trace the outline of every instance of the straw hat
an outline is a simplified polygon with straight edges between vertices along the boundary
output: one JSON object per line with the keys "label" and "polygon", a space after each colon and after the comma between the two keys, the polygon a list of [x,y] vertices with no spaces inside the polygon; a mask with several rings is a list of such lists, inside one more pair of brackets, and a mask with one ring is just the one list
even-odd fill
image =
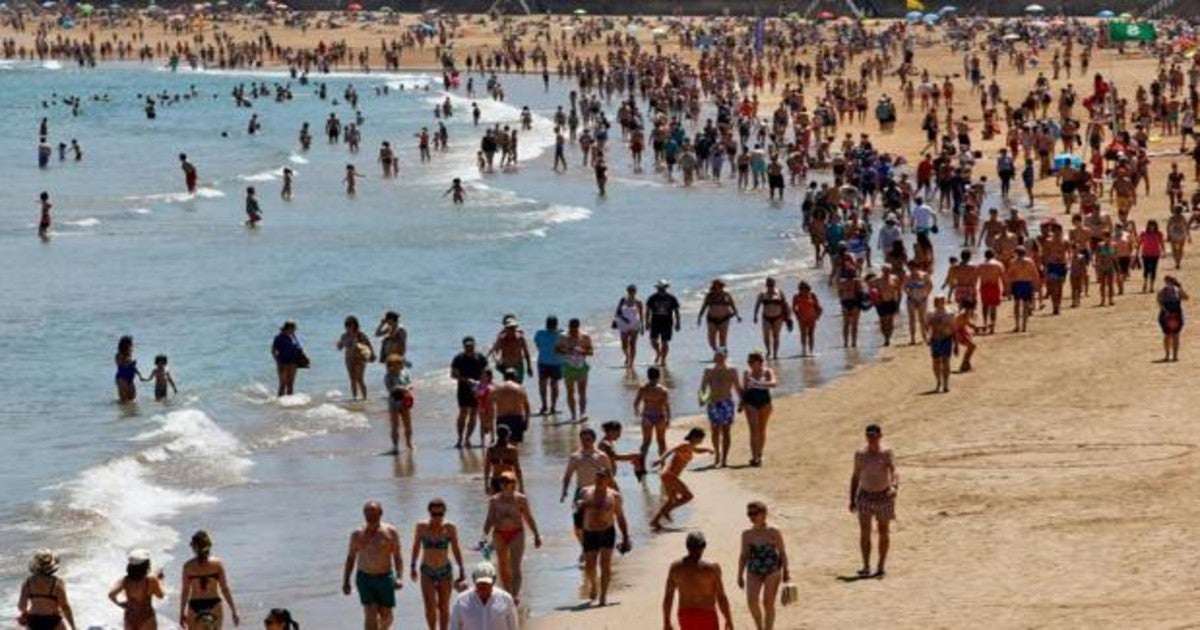
{"label": "straw hat", "polygon": [[29,564],[29,570],[31,574],[38,575],[51,576],[55,574],[59,568],[59,560],[55,554],[49,549],[40,549],[35,552],[33,557]]}

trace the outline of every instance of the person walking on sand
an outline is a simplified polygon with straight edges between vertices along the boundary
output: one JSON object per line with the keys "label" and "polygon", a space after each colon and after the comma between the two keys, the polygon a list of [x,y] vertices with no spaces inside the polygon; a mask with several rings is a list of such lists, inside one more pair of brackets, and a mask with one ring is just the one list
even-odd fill
{"label": "person walking on sand", "polygon": [[589,367],[587,360],[594,352],[591,337],[581,330],[581,321],[573,317],[568,323],[568,332],[561,336],[555,350],[562,359],[562,373],[565,383],[567,402],[571,422],[587,421],[587,391]]}
{"label": "person walking on sand", "polygon": [[797,292],[792,298],[792,311],[796,318],[800,333],[801,357],[813,356],[815,345],[815,326],[822,314],[823,310],[818,297],[807,282],[801,281],[798,286]]}
{"label": "person walking on sand", "polygon": [[1180,334],[1184,324],[1183,302],[1190,298],[1179,282],[1174,276],[1166,275],[1163,281],[1164,286],[1159,291],[1157,295],[1157,302],[1159,307],[1158,322],[1163,334],[1164,357],[1163,362],[1171,362],[1178,361]]}
{"label": "person walking on sand", "polygon": [[502,476],[506,471],[514,474],[518,482],[517,491],[524,493],[523,474],[520,463],[520,452],[517,446],[511,443],[509,436],[509,431],[504,425],[496,428],[494,443],[486,449],[483,475],[486,495],[492,495],[500,492],[502,488]]}
{"label": "person walking on sand", "polygon": [[[623,554],[631,549],[621,495],[615,488],[610,470],[602,468],[597,471],[594,484],[583,489],[580,498],[582,516],[582,543],[585,563],[584,574],[586,593],[589,601],[597,601],[601,607],[607,605],[607,596],[612,573],[612,553],[615,548]],[[621,543],[617,545],[616,538],[618,527],[621,534]],[[599,571],[599,582],[597,585],[597,567]]]}
{"label": "person walking on sand", "polygon": [[489,498],[487,515],[483,527],[484,538],[491,536],[499,571],[501,584],[519,602],[522,579],[522,562],[525,551],[525,526],[533,532],[535,549],[543,544],[526,496],[517,491],[517,477],[510,470],[500,474],[501,490]]}
{"label": "person walking on sand", "polygon": [[595,431],[589,427],[579,431],[580,448],[569,457],[562,479],[560,503],[566,500],[573,476],[575,480],[575,487],[572,504],[573,528],[577,540],[582,541],[583,514],[579,502],[584,488],[595,484],[595,478],[600,469],[615,470],[615,464],[602,452],[596,448],[597,437]]}
{"label": "person walking on sand", "polygon": [[751,458],[749,464],[753,467],[761,467],[767,427],[773,409],[772,404],[771,391],[777,384],[775,373],[771,368],[766,367],[763,353],[755,351],[748,355],[748,369],[743,372],[741,385],[743,406],[749,428]]}
{"label": "person walking on sand", "polygon": [[398,448],[400,429],[402,424],[406,448],[412,451],[412,425],[411,410],[414,404],[414,400],[410,375],[406,372],[407,363],[403,355],[391,354],[386,357],[386,367],[387,371],[384,378],[384,385],[388,395],[388,406],[392,449],[389,454],[398,454]]}
{"label": "person walking on sand", "polygon": [[679,630],[716,630],[720,628],[718,609],[725,622],[725,630],[732,630],[733,622],[728,599],[724,590],[720,564],[702,561],[707,542],[702,532],[690,532],[685,540],[687,555],[670,566],[666,580],[662,609],[664,630],[676,630],[671,620],[677,594],[679,601],[677,616]]}
{"label": "person walking on sand", "polygon": [[669,353],[673,332],[678,332],[681,327],[680,304],[677,298],[667,291],[671,284],[666,280],[661,278],[655,285],[656,291],[645,301],[645,309],[648,314],[650,343],[655,352],[654,364],[665,366],[667,357]]}
{"label": "person walking on sand", "polygon": [[1034,300],[1039,291],[1040,275],[1036,264],[1028,258],[1026,251],[1022,245],[1015,249],[1016,258],[1010,262],[1007,268],[1006,281],[1011,290],[1013,300],[1014,326],[1013,332],[1026,332],[1028,320],[1033,310]]}
{"label": "person walking on sand", "polygon": [[[468,336],[462,339],[463,352],[455,356],[451,363],[450,377],[457,382],[456,394],[458,409],[458,413],[456,421],[457,437],[455,448],[470,448],[470,441],[479,417],[479,405],[475,390],[475,383],[480,380],[487,365],[487,358],[475,351],[475,338]],[[483,433],[481,430],[481,446],[485,445]]]}
{"label": "person walking on sand", "polygon": [[[557,352],[557,347],[562,334],[558,327],[558,320],[556,316],[551,315],[546,318],[545,328],[536,332],[534,336],[534,344],[538,351],[537,363],[538,385],[540,407],[537,416],[553,415],[557,413],[557,406],[559,394],[559,383],[562,379],[562,359]],[[546,406],[549,398],[549,407]]]}
{"label": "person walking on sand", "polygon": [[663,467],[666,462],[670,460],[660,475],[662,490],[662,506],[650,522],[651,529],[656,532],[662,530],[661,520],[671,521],[671,512],[675,509],[689,503],[695,496],[681,478],[682,474],[697,453],[709,453],[713,450],[700,446],[705,437],[704,430],[694,426],[687,434],[683,442],[671,449],[652,465],[656,468]]}
{"label": "person walking on sand", "polygon": [[738,587],[745,590],[749,609],[757,630],[773,630],[775,626],[775,612],[776,596],[782,583],[790,582],[790,575],[784,539],[780,531],[767,523],[767,506],[758,500],[747,504],[746,513],[752,526],[742,532],[737,581]]}
{"label": "person walking on sand", "polygon": [[520,385],[516,370],[512,368],[504,368],[503,373],[503,382],[493,388],[490,396],[497,427],[504,427],[508,429],[510,439],[515,445],[524,442],[524,435],[529,425],[530,407],[525,389]]}
{"label": "person walking on sand", "polygon": [[180,601],[180,627],[188,629],[220,630],[223,626],[224,613],[222,604],[228,605],[234,626],[240,625],[240,618],[229,586],[223,561],[211,555],[213,540],[207,531],[200,530],[193,535],[190,544],[194,557],[185,563],[182,570]]}
{"label": "person walking on sand", "polygon": [[954,318],[954,356],[962,352],[962,358],[959,368],[960,374],[972,371],[971,359],[976,349],[976,344],[974,340],[974,335],[979,332],[980,328],[974,324],[974,309],[959,309]]}
{"label": "person walking on sand", "polygon": [[65,582],[56,575],[60,565],[59,560],[55,554],[47,548],[36,551],[28,566],[30,575],[22,584],[18,602],[18,624],[31,630],[61,630],[64,626],[70,630],[77,630],[72,608],[69,602]]}
{"label": "person walking on sand", "polygon": [[946,310],[946,298],[942,296],[937,296],[934,301],[934,311],[926,316],[926,335],[930,348],[933,369],[936,379],[936,383],[933,392],[949,392],[950,358],[953,352],[954,342],[954,317]]}
{"label": "person walking on sand", "polygon": [[[860,535],[860,550],[862,558],[862,566],[858,573],[859,577],[884,577],[886,560],[890,543],[889,523],[895,518],[894,504],[899,485],[899,479],[895,469],[892,450],[882,445],[882,429],[876,424],[870,424],[865,429],[867,445],[855,452],[853,473],[850,482],[849,511],[858,515]],[[870,570],[872,519],[878,524],[878,561],[876,571],[872,574]]]}
{"label": "person walking on sand", "polygon": [[713,434],[712,439],[714,458],[713,466],[726,466],[731,440],[731,428],[740,405],[734,401],[735,390],[739,401],[743,400],[744,396],[737,369],[727,364],[728,350],[719,347],[714,353],[714,365],[704,371],[697,396],[706,410]]}
{"label": "person walking on sand", "polygon": [[464,591],[457,596],[452,606],[450,614],[450,630],[519,630],[520,626],[517,604],[512,596],[500,588],[495,587],[496,569],[491,563],[485,561],[475,565],[472,572],[473,589]]}
{"label": "person walking on sand", "polygon": [[642,434],[642,444],[640,449],[643,463],[653,437],[657,443],[659,457],[666,452],[666,430],[670,423],[671,415],[670,392],[661,382],[661,370],[657,367],[649,367],[647,371],[647,382],[638,388],[633,405],[635,417],[641,418]]}
{"label": "person walking on sand", "polygon": [[735,318],[741,323],[741,318],[739,314],[732,294],[727,291],[725,281],[720,278],[713,280],[709,290],[697,315],[697,327],[706,316],[709,347],[714,350],[727,347],[729,321]]}
{"label": "person walking on sand", "polygon": [[365,630],[388,630],[392,624],[396,598],[395,591],[403,587],[403,568],[401,538],[399,532],[393,525],[382,521],[383,509],[379,501],[368,501],[363,507],[364,524],[352,532],[343,571],[342,591],[345,596],[352,593],[351,580],[352,572],[363,610]]}
{"label": "person walking on sand", "polygon": [[[445,520],[447,506],[441,498],[435,498],[429,502],[427,508],[429,520],[416,524],[410,558],[410,579],[420,586],[428,630],[447,630],[449,623],[449,613],[454,585],[465,582],[465,572],[456,525]],[[451,553],[458,568],[458,581],[454,580],[454,567],[451,563]]]}
{"label": "person walking on sand", "polygon": [[375,355],[369,337],[362,331],[357,317],[352,315],[347,317],[344,322],[344,332],[339,339],[336,345],[336,349],[343,352],[345,364],[351,386],[352,400],[358,399],[360,392],[363,399],[367,399],[367,388],[365,382],[365,370],[367,365],[375,360]]}
{"label": "person walking on sand", "polygon": [[[124,630],[157,630],[158,626],[152,599],[162,599],[165,595],[162,582],[163,574],[161,570],[155,575],[150,575],[151,567],[150,552],[145,550],[135,550],[129,553],[126,569],[126,576],[114,584],[107,596],[110,601],[124,610]],[[118,595],[123,593],[125,598],[118,600]]]}
{"label": "person walking on sand", "polygon": [[923,343],[927,341],[926,324],[926,317],[928,310],[928,298],[933,289],[933,282],[928,274],[914,261],[909,261],[908,266],[909,270],[903,281],[902,288],[905,294],[910,336],[910,345],[916,345],[916,332],[920,331]]}

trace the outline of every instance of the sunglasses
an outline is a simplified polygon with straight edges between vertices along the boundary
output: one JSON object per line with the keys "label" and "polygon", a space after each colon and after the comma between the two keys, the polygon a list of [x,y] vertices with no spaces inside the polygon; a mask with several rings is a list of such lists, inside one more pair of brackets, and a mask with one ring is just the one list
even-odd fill
{"label": "sunglasses", "polygon": [[763,512],[759,510],[748,510],[746,513],[748,517],[753,517],[762,514]]}
{"label": "sunglasses", "polygon": [[445,511],[432,511],[429,513],[431,517],[437,518],[446,516],[445,515]]}

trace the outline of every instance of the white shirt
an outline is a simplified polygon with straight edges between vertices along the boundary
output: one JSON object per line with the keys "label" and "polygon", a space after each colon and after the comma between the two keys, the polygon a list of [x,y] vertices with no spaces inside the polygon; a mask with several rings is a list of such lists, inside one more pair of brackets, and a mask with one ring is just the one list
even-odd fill
{"label": "white shirt", "polygon": [[473,587],[457,596],[451,606],[449,626],[451,630],[520,630],[517,607],[512,597],[506,592],[498,587],[493,587],[492,592],[486,603],[482,601]]}
{"label": "white shirt", "polygon": [[931,228],[934,224],[934,216],[932,208],[926,204],[921,204],[914,207],[912,211],[912,216],[914,228],[918,229],[927,230]]}

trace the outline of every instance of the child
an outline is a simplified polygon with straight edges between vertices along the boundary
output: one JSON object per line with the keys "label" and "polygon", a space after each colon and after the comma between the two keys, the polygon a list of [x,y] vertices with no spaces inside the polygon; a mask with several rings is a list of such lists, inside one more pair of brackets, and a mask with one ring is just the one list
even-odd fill
{"label": "child", "polygon": [[494,419],[495,411],[490,398],[491,393],[494,387],[494,374],[491,368],[485,368],[479,381],[475,382],[474,387],[480,424],[482,444],[487,444],[488,436],[494,433]]}
{"label": "child", "polygon": [[412,434],[411,415],[410,411],[414,403],[414,399],[411,390],[411,378],[405,370],[406,364],[404,357],[398,354],[389,354],[386,359],[387,372],[384,381],[385,387],[389,395],[388,407],[391,426],[391,439],[393,447],[389,454],[398,454],[399,425],[403,423],[406,448],[412,450],[411,438]]}
{"label": "child", "polygon": [[654,463],[654,467],[662,467],[667,458],[671,457],[671,462],[660,475],[665,502],[659,511],[649,523],[653,531],[662,531],[661,519],[671,520],[670,515],[673,510],[690,502],[695,497],[680,477],[696,453],[713,453],[712,449],[700,446],[706,435],[703,429],[697,427],[692,429],[686,434],[684,442],[674,447]]}
{"label": "child", "polygon": [[356,172],[354,164],[347,164],[345,174],[343,181],[346,186],[346,195],[352,198],[356,196],[356,180],[364,176]]}
{"label": "child", "polygon": [[1086,250],[1080,249],[1076,249],[1071,261],[1069,273],[1069,280],[1071,295],[1071,307],[1076,309],[1080,305],[1082,293],[1088,279],[1088,262],[1089,258]]}
{"label": "child", "polygon": [[633,405],[635,415],[641,419],[643,441],[640,450],[643,460],[648,451],[653,434],[656,439],[660,458],[666,453],[666,443],[665,432],[669,424],[671,415],[669,392],[660,382],[661,372],[658,367],[650,367],[647,371],[648,382],[638,389]]}
{"label": "child", "polygon": [[964,308],[957,313],[954,320],[954,354],[958,355],[961,348],[965,348],[960,366],[959,373],[965,373],[972,370],[970,361],[977,346],[973,340],[973,336],[978,332],[979,328],[973,322],[974,312],[973,308]]}
{"label": "child", "polygon": [[465,191],[460,178],[453,178],[451,186],[442,196],[453,195],[452,200],[455,205],[462,205],[465,200]]}
{"label": "child", "polygon": [[486,171],[487,163],[485,155],[483,151],[478,151],[476,158],[477,166],[478,170],[482,173]]}
{"label": "child", "polygon": [[615,446],[622,434],[622,426],[620,422],[614,421],[607,421],[602,424],[603,438],[598,445],[598,449],[606,455],[613,462],[614,472],[617,464],[623,461],[631,462],[634,468],[635,476],[639,482],[643,481],[645,476],[644,453],[635,453],[621,454],[617,453]]}
{"label": "child", "polygon": [[281,192],[281,199],[285,201],[292,201],[292,193],[293,173],[292,169],[284,167],[283,172],[283,182]]}
{"label": "child", "polygon": [[168,356],[159,354],[154,359],[155,367],[148,377],[142,380],[149,381],[154,380],[154,392],[156,402],[162,402],[166,400],[168,396],[168,385],[174,394],[178,394],[176,385],[167,367],[168,361]]}
{"label": "child", "polygon": [[256,196],[255,187],[247,187],[246,191],[245,206],[245,210],[248,217],[246,224],[248,227],[255,228],[262,218],[261,211]]}

